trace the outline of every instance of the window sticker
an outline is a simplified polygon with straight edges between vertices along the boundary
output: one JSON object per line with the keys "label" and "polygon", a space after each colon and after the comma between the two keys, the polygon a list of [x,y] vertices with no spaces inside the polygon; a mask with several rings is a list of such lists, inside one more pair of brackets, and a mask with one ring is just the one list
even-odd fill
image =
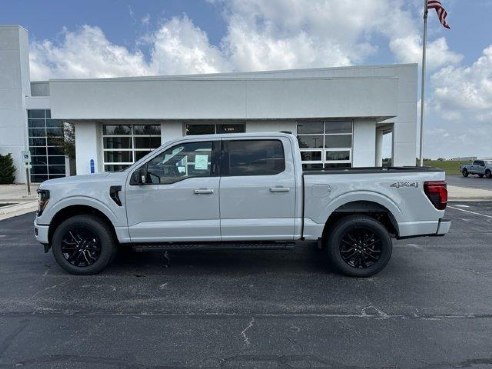
{"label": "window sticker", "polygon": [[208,168],[208,155],[204,155],[198,154],[196,155],[195,156],[195,164],[194,169],[197,170],[207,170]]}

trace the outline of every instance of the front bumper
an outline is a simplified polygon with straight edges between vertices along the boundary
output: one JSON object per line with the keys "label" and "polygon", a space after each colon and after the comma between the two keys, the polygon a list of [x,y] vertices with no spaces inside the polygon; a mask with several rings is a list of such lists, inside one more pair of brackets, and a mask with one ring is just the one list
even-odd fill
{"label": "front bumper", "polygon": [[41,225],[37,224],[37,219],[35,219],[34,224],[34,232],[36,240],[41,243],[45,245],[49,244],[48,231],[49,233],[49,226],[45,225]]}
{"label": "front bumper", "polygon": [[444,218],[439,220],[438,228],[436,234],[437,235],[444,235],[448,233],[450,229],[452,221]]}

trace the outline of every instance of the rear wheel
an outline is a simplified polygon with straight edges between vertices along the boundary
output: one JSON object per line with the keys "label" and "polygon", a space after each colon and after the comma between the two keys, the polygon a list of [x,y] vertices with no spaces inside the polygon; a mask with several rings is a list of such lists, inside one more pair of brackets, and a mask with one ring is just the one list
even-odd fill
{"label": "rear wheel", "polygon": [[485,172],[486,179],[487,178],[491,178],[492,175],[490,170],[488,168]]}
{"label": "rear wheel", "polygon": [[463,169],[462,173],[463,177],[468,177],[469,173],[468,173],[467,169]]}
{"label": "rear wheel", "polygon": [[391,258],[392,250],[392,242],[388,232],[382,224],[371,217],[360,215],[348,216],[341,219],[335,224],[328,237],[326,250],[331,262],[336,269],[343,274],[356,277],[369,277],[381,271],[387,264]]}
{"label": "rear wheel", "polygon": [[78,215],[69,218],[59,225],[53,236],[52,243],[53,254],[57,262],[63,269],[72,274],[79,274],[84,275],[100,273],[113,259],[116,253],[116,246],[111,229],[97,217],[89,215]]}

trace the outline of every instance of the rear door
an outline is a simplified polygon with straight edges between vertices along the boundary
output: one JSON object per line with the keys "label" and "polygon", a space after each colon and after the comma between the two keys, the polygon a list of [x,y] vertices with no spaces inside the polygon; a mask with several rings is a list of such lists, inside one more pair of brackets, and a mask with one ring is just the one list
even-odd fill
{"label": "rear door", "polygon": [[273,139],[248,139],[224,140],[221,156],[220,207],[222,240],[292,240],[294,236],[296,201],[296,191],[294,169],[291,161],[286,162],[285,157],[286,153],[290,153],[289,141],[285,138]]}

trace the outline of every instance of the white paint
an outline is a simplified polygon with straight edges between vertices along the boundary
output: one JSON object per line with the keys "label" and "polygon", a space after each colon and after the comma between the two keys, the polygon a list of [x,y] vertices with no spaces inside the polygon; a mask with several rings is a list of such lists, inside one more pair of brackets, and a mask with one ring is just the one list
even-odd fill
{"label": "white paint", "polygon": [[376,158],[376,120],[358,120],[354,121],[353,140],[352,167],[370,167],[374,166]]}
{"label": "white paint", "polygon": [[464,212],[472,214],[481,216],[492,219],[492,216],[484,214],[483,214],[476,212],[463,209],[457,207],[449,206],[449,205],[446,207],[453,209]]}
{"label": "white paint", "polygon": [[11,152],[16,170],[16,182],[21,183],[25,183],[26,179],[25,170],[20,152],[27,149],[27,114],[25,102],[25,96],[30,96],[29,69],[28,52],[29,48],[28,41],[28,34],[26,30],[19,26],[0,26],[0,154],[5,155]]}
{"label": "white paint", "polygon": [[100,140],[98,138],[99,136],[98,129],[100,129],[99,125],[94,122],[75,123],[75,136],[76,158],[76,175],[86,174],[90,174],[90,159],[94,160],[95,173],[97,173],[101,170],[100,161],[100,155],[97,154],[102,152]]}
{"label": "white paint", "polygon": [[462,204],[457,204],[454,206],[458,207],[463,208],[470,208],[470,206]]}
{"label": "white paint", "polygon": [[50,82],[52,117],[64,119],[260,119],[297,119],[323,117],[392,117],[397,115],[398,79],[390,77],[338,78],[297,78],[294,74],[287,79],[221,79],[165,78],[143,79],[57,80]]}
{"label": "white paint", "polygon": [[383,151],[383,143],[384,131],[380,129],[377,129],[376,132],[376,144],[375,142],[376,147],[375,151],[376,151],[375,163],[373,164],[377,167],[382,167]]}

